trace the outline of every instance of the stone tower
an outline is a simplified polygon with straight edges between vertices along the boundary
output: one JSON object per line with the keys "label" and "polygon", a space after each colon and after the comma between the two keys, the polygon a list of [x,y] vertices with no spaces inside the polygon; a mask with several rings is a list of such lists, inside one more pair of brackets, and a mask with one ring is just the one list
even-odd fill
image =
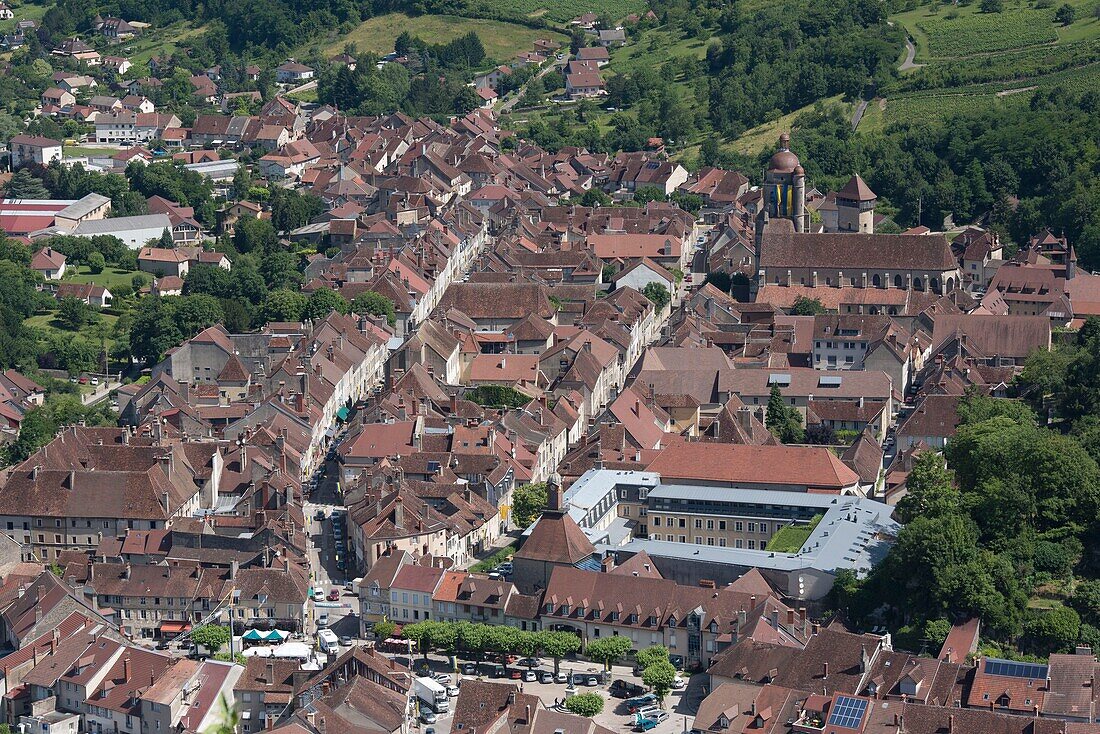
{"label": "stone tower", "polygon": [[836,204],[838,216],[838,232],[874,233],[874,210],[877,196],[869,187],[858,174],[852,176],[845,186],[836,193]]}
{"label": "stone tower", "polygon": [[808,232],[808,215],[805,204],[805,172],[800,163],[798,158],[790,149],[790,136],[784,132],[780,137],[778,150],[770,159],[764,177],[764,192],[765,210],[770,218],[787,218],[792,221],[796,232]]}

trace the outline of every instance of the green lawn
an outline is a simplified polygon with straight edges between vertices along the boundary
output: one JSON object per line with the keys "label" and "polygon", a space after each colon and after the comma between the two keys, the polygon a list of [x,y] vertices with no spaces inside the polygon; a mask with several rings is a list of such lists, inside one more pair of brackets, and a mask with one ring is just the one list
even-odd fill
{"label": "green lawn", "polygon": [[[29,327],[59,332],[71,335],[80,334],[90,338],[86,327],[79,332],[74,332],[63,328],[60,324],[55,321],[57,313],[52,311],[44,314],[37,314],[26,319],[24,323]],[[119,317],[111,314],[101,313],[96,313],[100,323],[103,323],[112,328]]]}
{"label": "green lawn", "polygon": [[43,4],[28,2],[16,2],[7,2],[14,14],[13,19],[0,21],[0,32],[5,33],[14,29],[18,20],[33,20],[40,21],[46,12],[53,4],[48,2]]}
{"label": "green lawn", "polygon": [[118,153],[120,149],[108,148],[102,148],[82,146],[67,146],[63,148],[63,154],[65,158],[86,157],[111,157]]}
{"label": "green lawn", "polygon": [[768,542],[765,550],[786,553],[797,553],[801,548],[822,519],[824,515],[817,515],[807,524],[785,526],[775,533]]}
{"label": "green lawn", "polygon": [[550,38],[565,44],[568,40],[564,35],[548,30],[537,30],[516,24],[492,20],[467,18],[444,15],[410,17],[402,13],[390,13],[366,20],[350,33],[329,44],[326,49],[327,54],[339,53],[346,43],[354,43],[360,51],[367,51],[383,55],[393,51],[395,40],[404,30],[430,43],[446,43],[471,31],[477,33],[485,48],[488,57],[501,63],[509,62],[522,52],[533,50],[534,41],[540,38]]}
{"label": "green lawn", "polygon": [[137,271],[124,270],[107,266],[100,274],[93,274],[88,266],[79,265],[68,269],[64,281],[79,283],[92,283],[101,285],[111,291],[115,291],[121,285],[130,285],[132,277]]}

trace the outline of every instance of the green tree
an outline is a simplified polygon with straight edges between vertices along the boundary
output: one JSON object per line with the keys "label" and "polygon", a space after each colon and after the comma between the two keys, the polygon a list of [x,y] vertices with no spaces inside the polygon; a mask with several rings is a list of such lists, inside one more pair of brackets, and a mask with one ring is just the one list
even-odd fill
{"label": "green tree", "polygon": [[149,277],[144,273],[135,273],[131,278],[131,285],[135,293],[140,292],[149,282]]}
{"label": "green tree", "polygon": [[65,296],[59,301],[58,318],[64,328],[74,331],[79,329],[95,317],[93,310],[81,299],[71,296]]}
{"label": "green tree", "polygon": [[669,652],[666,647],[658,645],[653,645],[638,651],[635,658],[638,668],[644,669],[658,663],[669,663]]}
{"label": "green tree", "polygon": [[275,249],[278,243],[278,237],[275,229],[270,222],[264,219],[244,217],[235,225],[233,245],[240,252],[244,253],[255,252],[264,253]]}
{"label": "green tree", "polygon": [[388,324],[392,327],[396,324],[396,316],[394,302],[378,292],[366,291],[356,296],[351,303],[351,311],[360,314],[368,314],[376,316],[385,316]]}
{"label": "green tree", "polygon": [[652,201],[664,202],[667,198],[663,190],[654,186],[641,186],[636,189],[633,196],[633,201],[638,204],[643,206]]}
{"label": "green tree", "polygon": [[661,703],[672,688],[677,675],[675,667],[670,662],[657,662],[644,668],[642,675],[643,683],[651,688]]}
{"label": "green tree", "polygon": [[307,298],[299,292],[283,289],[269,292],[263,303],[262,310],[265,321],[300,321],[307,304]]}
{"label": "green tree", "polygon": [[98,252],[94,252],[89,255],[88,260],[89,268],[92,274],[101,274],[106,266],[105,256]]}
{"label": "green tree", "polygon": [[1023,626],[1028,647],[1041,655],[1052,652],[1063,652],[1069,649],[1078,638],[1081,626],[1080,617],[1073,609],[1062,606],[1055,606],[1049,610],[1038,613]]}
{"label": "green tree", "polygon": [[571,632],[559,631],[545,631],[538,632],[538,644],[545,654],[553,658],[555,675],[559,672],[561,659],[579,651],[581,647],[581,641],[579,637]]}
{"label": "green tree", "polygon": [[982,13],[1002,13],[1004,8],[1003,0],[981,0],[980,7]]}
{"label": "green tree", "polygon": [[671,296],[668,289],[664,284],[655,281],[647,284],[643,287],[642,292],[655,306],[658,311],[662,311],[671,301]]}
{"label": "green tree", "polygon": [[590,718],[594,717],[602,712],[605,704],[604,698],[597,693],[591,692],[572,695],[566,699],[564,705],[569,712],[579,716]]}
{"label": "green tree", "polygon": [[423,621],[405,625],[402,630],[402,636],[406,639],[416,642],[419,650],[425,660],[432,648],[433,636],[433,626],[439,623],[432,621]]}
{"label": "green tree", "polygon": [[376,637],[381,640],[392,638],[396,630],[396,624],[388,619],[384,618],[382,620],[374,625],[373,631]]}
{"label": "green tree", "polygon": [[487,627],[481,624],[475,624],[462,620],[455,625],[456,635],[456,649],[470,654],[477,655],[483,652],[487,649],[488,642]]}
{"label": "green tree", "polygon": [[303,312],[303,319],[318,321],[325,318],[333,312],[342,313],[347,313],[350,305],[347,300],[330,288],[319,288],[310,294]]}
{"label": "green tree", "polygon": [[599,188],[591,188],[584,193],[581,197],[580,202],[581,206],[589,207],[608,206],[613,203],[613,199]]}
{"label": "green tree", "polygon": [[940,618],[927,621],[924,626],[924,638],[929,648],[935,650],[940,648],[943,644],[950,632],[951,624],[948,620]]}
{"label": "green tree", "polygon": [[215,653],[223,646],[229,642],[230,636],[229,628],[226,626],[210,624],[206,624],[195,628],[191,632],[190,639],[198,646],[205,647],[211,654]]}
{"label": "green tree", "polygon": [[519,486],[513,492],[512,518],[518,528],[528,528],[547,506],[548,500],[548,488],[546,483],[541,482]]}
{"label": "green tree", "polygon": [[813,316],[827,313],[827,311],[819,299],[811,299],[804,296],[798,296],[795,300],[791,308],[791,314],[798,316]]}
{"label": "green tree", "polygon": [[900,522],[907,523],[919,517],[936,517],[959,512],[959,493],[954,487],[951,473],[945,468],[943,457],[937,452],[927,452],[917,457],[906,481],[907,493],[898,503],[895,513]]}
{"label": "green tree", "polygon": [[803,431],[801,423],[801,413],[793,406],[788,406],[784,400],[778,385],[772,385],[765,418],[766,427],[781,443],[800,443],[803,439]]}
{"label": "green tree", "polygon": [[621,635],[616,635],[595,639],[589,643],[585,652],[589,658],[604,665],[605,670],[610,670],[611,665],[629,653],[632,648],[632,643],[630,639]]}
{"label": "green tree", "polygon": [[1090,579],[1078,582],[1068,602],[1079,614],[1084,621],[1094,625],[1100,624],[1100,580]]}
{"label": "green tree", "polygon": [[1076,21],[1076,9],[1068,3],[1066,3],[1059,7],[1055,14],[1055,21],[1066,27]]}
{"label": "green tree", "polygon": [[28,168],[22,168],[13,175],[8,184],[8,197],[23,199],[47,199],[51,198],[50,192],[38,177],[34,176]]}

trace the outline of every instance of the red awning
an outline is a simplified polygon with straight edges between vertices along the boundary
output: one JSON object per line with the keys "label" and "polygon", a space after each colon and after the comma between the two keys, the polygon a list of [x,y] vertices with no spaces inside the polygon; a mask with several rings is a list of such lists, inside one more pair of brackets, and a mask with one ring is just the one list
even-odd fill
{"label": "red awning", "polygon": [[181,621],[163,621],[160,625],[160,629],[162,632],[175,633],[179,633],[187,631],[191,629],[191,625],[189,622]]}

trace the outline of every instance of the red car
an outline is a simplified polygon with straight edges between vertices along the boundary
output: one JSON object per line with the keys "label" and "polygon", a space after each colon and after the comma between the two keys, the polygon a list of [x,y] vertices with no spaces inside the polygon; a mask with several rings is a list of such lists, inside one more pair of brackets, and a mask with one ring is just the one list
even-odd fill
{"label": "red car", "polygon": [[334,588],[329,591],[327,599],[330,601],[338,601],[340,598],[340,590]]}
{"label": "red car", "polygon": [[508,671],[511,679],[521,679],[522,675],[522,671],[516,669],[512,669]]}

